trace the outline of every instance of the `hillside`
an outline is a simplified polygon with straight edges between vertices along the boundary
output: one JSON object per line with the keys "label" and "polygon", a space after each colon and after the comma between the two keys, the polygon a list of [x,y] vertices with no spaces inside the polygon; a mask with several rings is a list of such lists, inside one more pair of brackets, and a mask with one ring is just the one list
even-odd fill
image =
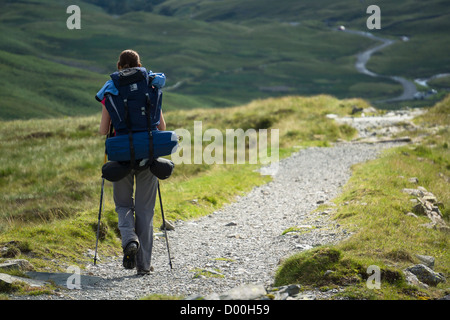
{"label": "hillside", "polygon": [[[133,48],[139,51],[146,66],[156,72],[165,72],[168,78],[164,101],[166,110],[235,106],[255,99],[289,95],[312,95],[325,93],[341,98],[362,97],[371,101],[401,94],[401,87],[395,82],[361,75],[354,69],[355,54],[373,45],[373,41],[335,31],[336,27],[343,24],[350,28],[364,31],[367,17],[364,3],[355,1],[303,1],[285,0],[277,2],[275,6],[269,1],[157,1],[129,1],[121,13],[116,5],[122,1],[78,1],[82,14],[82,30],[70,30],[66,29],[67,7],[73,2],[44,0],[18,1],[0,0],[0,94],[3,98],[0,119],[21,119],[75,115],[92,115],[99,112],[99,107],[92,98],[114,69],[118,54],[125,48]],[[433,0],[423,4],[412,1],[393,2],[377,1],[382,9],[382,29],[374,32],[393,39],[406,35],[411,41],[397,43],[384,51],[376,54],[368,66],[378,73],[406,76],[410,79],[427,77],[450,70],[448,55],[448,7],[444,1]]]}

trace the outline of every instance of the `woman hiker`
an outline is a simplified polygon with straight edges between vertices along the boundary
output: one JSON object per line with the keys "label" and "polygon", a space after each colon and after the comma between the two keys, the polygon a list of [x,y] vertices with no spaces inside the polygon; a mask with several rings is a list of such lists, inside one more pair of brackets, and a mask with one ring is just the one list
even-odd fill
{"label": "woman hiker", "polygon": [[[136,267],[138,275],[143,275],[150,274],[151,269],[151,258],[153,243],[153,218],[158,182],[157,178],[148,170],[133,170],[124,178],[119,181],[113,183],[113,196],[115,204],[115,208],[118,215],[118,225],[122,240],[122,246],[124,255],[123,260],[123,265],[125,269],[132,269]],[[111,117],[105,105],[106,96],[108,91],[118,94],[117,88],[115,88],[112,80],[109,80],[97,94],[96,99],[102,102],[102,114],[100,126],[100,134],[105,135],[109,134],[111,123]],[[130,50],[125,50],[120,55],[117,63],[117,67],[119,71],[131,68],[141,68],[140,58],[137,52]],[[165,82],[165,75],[161,73],[150,73],[152,81],[151,85],[160,88],[164,86]],[[159,122],[157,126],[157,130],[165,130],[166,126],[161,110]],[[134,202],[133,199],[134,184],[135,185]]]}

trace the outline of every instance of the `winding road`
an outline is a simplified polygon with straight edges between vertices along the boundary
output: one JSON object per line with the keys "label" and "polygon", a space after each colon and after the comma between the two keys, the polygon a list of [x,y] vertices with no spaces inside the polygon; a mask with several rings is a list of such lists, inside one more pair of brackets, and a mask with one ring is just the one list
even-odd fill
{"label": "winding road", "polygon": [[398,76],[390,76],[380,75],[373,72],[367,69],[366,65],[370,58],[372,54],[389,46],[396,42],[396,41],[376,36],[368,32],[359,31],[355,30],[341,30],[344,32],[361,36],[381,42],[381,44],[371,48],[358,54],[357,55],[357,60],[355,66],[358,72],[374,77],[387,78],[395,81],[400,83],[403,87],[403,92],[400,96],[393,98],[384,100],[380,100],[376,102],[390,102],[408,100],[413,100],[414,96],[417,92],[414,82],[408,80],[402,77]]}

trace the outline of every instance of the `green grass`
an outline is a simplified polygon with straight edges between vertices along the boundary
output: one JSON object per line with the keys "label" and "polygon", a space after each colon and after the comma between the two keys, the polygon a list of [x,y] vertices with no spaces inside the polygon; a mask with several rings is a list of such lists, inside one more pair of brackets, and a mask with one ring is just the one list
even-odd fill
{"label": "green grass", "polygon": [[[288,258],[277,271],[276,284],[299,283],[309,286],[343,286],[347,289],[340,296],[359,299],[430,299],[442,297],[450,291],[448,282],[426,290],[407,286],[401,272],[406,267],[418,263],[417,254],[434,256],[436,260],[435,270],[442,273],[448,278],[450,271],[450,261],[448,253],[449,235],[445,230],[429,229],[422,225],[430,221],[427,217],[420,216],[416,219],[406,215],[414,207],[410,201],[412,197],[402,192],[402,188],[413,188],[417,186],[407,181],[411,177],[417,177],[420,185],[433,193],[442,204],[442,212],[445,222],[450,223],[450,195],[448,187],[448,180],[450,175],[449,128],[450,96],[432,108],[424,115],[415,120],[420,127],[417,136],[427,134],[426,138],[416,144],[388,150],[378,159],[354,167],[352,177],[343,190],[342,194],[333,200],[338,208],[333,219],[353,234],[350,238],[332,247],[323,247],[300,253]],[[371,264],[381,268],[381,290],[366,289],[367,269]],[[336,271],[327,276],[323,276],[326,270]],[[429,129],[437,127],[441,129],[433,133]]]}
{"label": "green grass", "polygon": [[450,76],[444,76],[446,77],[437,78],[432,80],[428,82],[429,85],[436,88],[440,88],[445,89],[450,88]]}
{"label": "green grass", "polygon": [[154,300],[158,301],[161,300],[181,300],[185,298],[182,296],[178,296],[159,294],[150,294],[152,295],[148,295],[140,299],[141,300],[150,300],[154,301]]}
{"label": "green grass", "polygon": [[205,277],[208,278],[223,278],[225,277],[221,272],[220,270],[216,268],[216,269],[207,270],[199,268],[196,268],[189,271],[194,272],[194,274],[193,278]]}

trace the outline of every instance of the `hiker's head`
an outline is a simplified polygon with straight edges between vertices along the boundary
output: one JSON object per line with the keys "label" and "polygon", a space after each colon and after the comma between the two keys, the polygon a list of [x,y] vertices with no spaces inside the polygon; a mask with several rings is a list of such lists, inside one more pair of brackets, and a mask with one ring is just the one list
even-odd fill
{"label": "hiker's head", "polygon": [[117,64],[118,69],[124,69],[128,68],[141,67],[141,64],[139,55],[136,51],[132,50],[124,50],[120,55]]}

